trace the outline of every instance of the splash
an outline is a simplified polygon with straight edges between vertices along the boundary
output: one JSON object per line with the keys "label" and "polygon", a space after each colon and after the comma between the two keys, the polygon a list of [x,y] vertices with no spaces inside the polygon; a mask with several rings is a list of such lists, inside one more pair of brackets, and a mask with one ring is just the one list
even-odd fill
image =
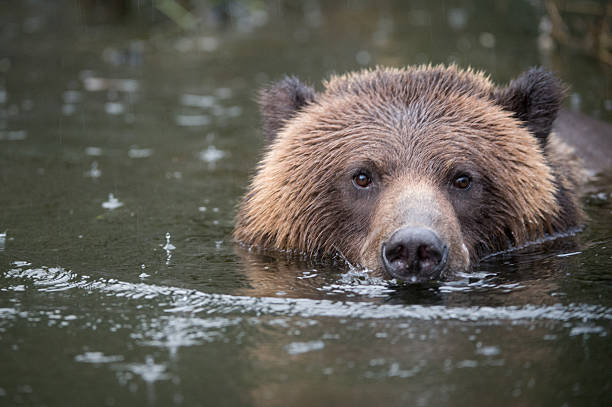
{"label": "splash", "polygon": [[174,245],[170,243],[171,234],[168,231],[165,236],[166,240],[166,244],[162,247],[166,252],[167,257],[166,264],[168,266],[172,257],[172,251],[176,249]]}
{"label": "splash", "polygon": [[123,206],[123,203],[121,202],[116,198],[115,197],[113,193],[109,193],[108,200],[108,201],[102,203],[102,207],[106,209],[113,210],[122,206]]}
{"label": "splash", "polygon": [[339,281],[333,284],[325,285],[316,289],[320,291],[337,294],[347,294],[351,296],[359,295],[371,298],[384,298],[396,291],[390,287],[396,280],[387,281],[379,277],[370,276],[370,270],[351,267],[347,272],[340,275]]}

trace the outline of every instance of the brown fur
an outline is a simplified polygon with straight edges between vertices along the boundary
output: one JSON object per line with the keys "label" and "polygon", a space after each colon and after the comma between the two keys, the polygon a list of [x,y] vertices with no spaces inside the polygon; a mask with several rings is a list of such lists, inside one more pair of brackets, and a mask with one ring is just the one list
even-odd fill
{"label": "brown fur", "polygon": [[[380,271],[380,246],[398,227],[423,226],[436,230],[450,247],[447,275],[468,268],[470,263],[484,254],[523,244],[548,234],[560,232],[577,225],[581,216],[574,187],[579,169],[566,163],[571,152],[549,133],[563,93],[561,84],[543,70],[531,70],[505,88],[496,88],[484,74],[449,66],[428,67],[401,69],[378,68],[331,78],[322,94],[317,94],[294,79],[275,85],[261,96],[266,134],[271,141],[239,210],[235,232],[235,239],[250,245],[283,250],[296,250],[312,255],[332,255],[339,253],[353,263]],[[372,174],[373,187],[359,191],[350,183],[355,172],[365,169]],[[451,188],[453,176],[463,172],[472,174],[473,186],[465,192]],[[275,99],[295,101],[291,109],[275,106]]]}

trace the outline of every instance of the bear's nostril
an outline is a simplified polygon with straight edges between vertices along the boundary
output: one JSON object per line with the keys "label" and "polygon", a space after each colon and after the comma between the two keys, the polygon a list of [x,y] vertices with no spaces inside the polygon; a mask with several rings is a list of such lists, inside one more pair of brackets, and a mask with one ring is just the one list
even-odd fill
{"label": "bear's nostril", "polygon": [[416,259],[419,261],[421,269],[429,267],[434,267],[438,265],[442,259],[442,253],[439,247],[426,244],[422,244],[424,245],[419,246],[417,250]]}
{"label": "bear's nostril", "polygon": [[387,258],[390,262],[399,261],[410,258],[411,256],[409,250],[409,248],[404,245],[400,244],[387,246],[387,249],[385,253]]}
{"label": "bear's nostril", "polygon": [[385,268],[391,275],[406,281],[421,281],[435,279],[439,278],[441,272],[445,264],[448,251],[447,247],[442,242],[434,232],[425,228],[403,228],[396,231],[387,242],[382,245],[382,262]]}

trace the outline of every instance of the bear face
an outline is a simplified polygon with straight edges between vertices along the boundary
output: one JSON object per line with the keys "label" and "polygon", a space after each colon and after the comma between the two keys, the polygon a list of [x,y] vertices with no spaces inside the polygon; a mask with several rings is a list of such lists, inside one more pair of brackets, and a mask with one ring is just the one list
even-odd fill
{"label": "bear face", "polygon": [[562,84],[552,74],[534,68],[502,88],[495,87],[483,74],[450,66],[429,66],[403,69],[380,68],[331,78],[320,95],[294,78],[288,78],[262,91],[260,101],[266,135],[271,142],[239,209],[235,232],[237,241],[266,248],[293,250],[319,256],[340,255],[349,262],[407,282],[417,282],[450,277],[457,272],[466,271],[484,254],[519,246],[542,237],[560,232],[577,225],[582,217],[572,185],[576,181],[563,146],[550,134],[563,94]]}

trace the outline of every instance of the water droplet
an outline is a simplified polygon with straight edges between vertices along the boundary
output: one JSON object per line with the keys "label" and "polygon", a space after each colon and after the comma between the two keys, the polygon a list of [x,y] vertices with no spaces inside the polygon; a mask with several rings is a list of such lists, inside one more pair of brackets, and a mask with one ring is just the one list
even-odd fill
{"label": "water droplet", "polygon": [[166,243],[164,247],[163,245],[163,248],[166,252],[167,257],[166,264],[167,265],[169,264],[172,257],[172,251],[176,249],[174,245],[170,243],[170,240],[171,236],[169,232],[166,232],[165,239],[166,237]]}

